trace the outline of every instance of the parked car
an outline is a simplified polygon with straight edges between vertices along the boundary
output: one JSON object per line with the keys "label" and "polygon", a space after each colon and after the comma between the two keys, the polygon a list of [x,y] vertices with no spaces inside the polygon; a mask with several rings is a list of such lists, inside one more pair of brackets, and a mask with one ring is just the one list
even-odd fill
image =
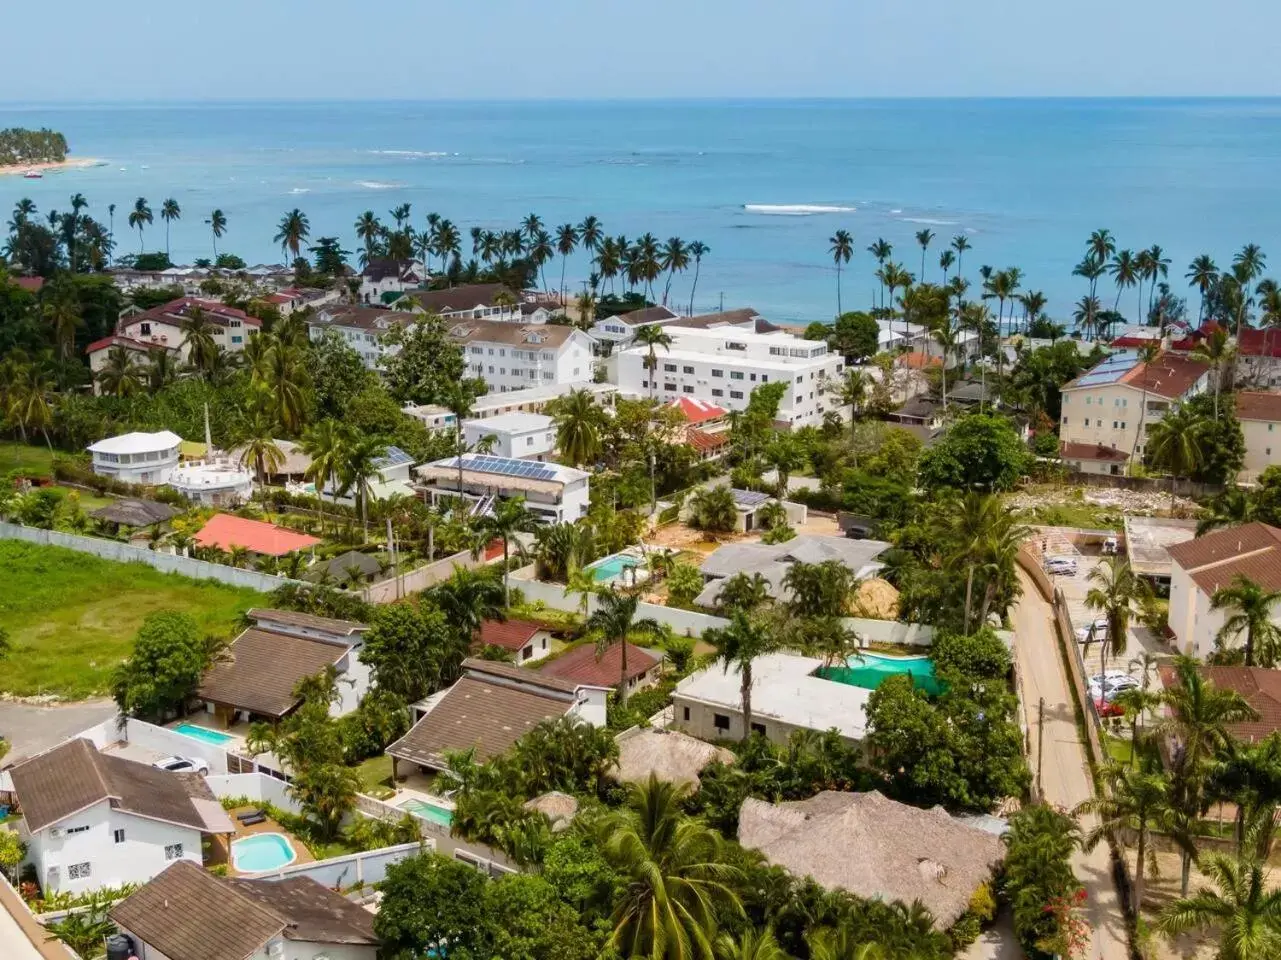
{"label": "parked car", "polygon": [[1116,717],[1123,716],[1124,712],[1123,708],[1116,704],[1102,699],[1095,699],[1094,706],[1098,715],[1102,718]]}
{"label": "parked car", "polygon": [[1091,686],[1100,685],[1109,681],[1129,679],[1131,675],[1124,671],[1116,670],[1109,670],[1105,673],[1094,675],[1089,678],[1089,683]]}
{"label": "parked car", "polygon": [[1052,575],[1058,575],[1075,576],[1077,572],[1077,562],[1075,558],[1069,557],[1050,557],[1045,560],[1044,567],[1046,573]]}
{"label": "parked car", "polygon": [[1077,629],[1076,634],[1078,643],[1095,642],[1101,642],[1109,639],[1109,624],[1106,617],[1098,617],[1090,624]]}
{"label": "parked car", "polygon": [[1108,680],[1101,684],[1090,683],[1090,695],[1094,700],[1102,699],[1108,702],[1112,702],[1118,694],[1125,690],[1137,689],[1142,685],[1136,678],[1125,676],[1125,677]]}
{"label": "parked car", "polygon": [[198,758],[193,759],[175,755],[161,759],[153,763],[154,768],[170,772],[192,772],[207,776],[209,772],[209,766],[207,762]]}

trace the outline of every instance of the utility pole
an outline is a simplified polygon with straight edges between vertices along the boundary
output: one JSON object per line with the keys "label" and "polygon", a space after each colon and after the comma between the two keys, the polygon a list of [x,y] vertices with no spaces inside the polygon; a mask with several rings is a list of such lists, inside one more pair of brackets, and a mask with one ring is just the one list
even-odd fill
{"label": "utility pole", "polygon": [[1038,707],[1038,718],[1037,722],[1038,728],[1037,763],[1037,794],[1038,800],[1043,800],[1043,783],[1042,779],[1043,759],[1044,725],[1044,716],[1045,698],[1040,697]]}
{"label": "utility pole", "polygon": [[387,516],[386,521],[387,541],[389,554],[393,565],[393,575],[396,580],[396,597],[400,600],[401,590],[401,583],[399,577],[399,567],[394,540],[391,518]]}

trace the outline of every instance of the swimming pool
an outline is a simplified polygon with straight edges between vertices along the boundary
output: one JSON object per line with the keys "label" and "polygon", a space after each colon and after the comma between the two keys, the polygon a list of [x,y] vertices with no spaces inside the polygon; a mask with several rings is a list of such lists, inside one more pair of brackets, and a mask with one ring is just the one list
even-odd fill
{"label": "swimming pool", "polygon": [[231,844],[231,855],[234,868],[241,873],[253,873],[274,870],[293,862],[296,858],[296,854],[288,838],[278,833],[262,833],[234,840]]}
{"label": "swimming pool", "polygon": [[616,554],[599,561],[590,568],[593,572],[593,579],[598,582],[607,582],[621,577],[627,569],[636,569],[640,562],[636,557],[624,554]]}
{"label": "swimming pool", "polygon": [[936,696],[942,692],[942,685],[935,675],[935,665],[929,656],[895,657],[867,653],[848,657],[845,667],[835,667],[822,670],[821,674],[827,679],[868,689],[876,689],[886,677],[905,674],[911,678],[913,685],[931,696]]}
{"label": "swimming pool", "polygon": [[234,737],[206,728],[188,723],[183,723],[174,728],[176,732],[200,741],[218,746],[222,746],[231,741]]}
{"label": "swimming pool", "polygon": [[410,799],[399,805],[399,808],[428,821],[447,828],[451,827],[452,821],[452,813],[450,809],[417,799]]}

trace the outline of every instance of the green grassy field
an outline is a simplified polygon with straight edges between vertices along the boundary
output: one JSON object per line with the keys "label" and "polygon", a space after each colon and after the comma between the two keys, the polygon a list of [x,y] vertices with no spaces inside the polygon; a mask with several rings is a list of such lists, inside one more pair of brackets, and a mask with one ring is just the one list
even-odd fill
{"label": "green grassy field", "polygon": [[40,446],[10,441],[0,441],[0,476],[14,470],[20,470],[26,475],[36,477],[52,476],[52,454],[46,446]]}
{"label": "green grassy field", "polygon": [[55,694],[71,700],[109,693],[111,671],[130,651],[132,640],[145,615],[162,609],[189,613],[205,632],[229,635],[239,614],[265,599],[255,591],[162,573],[146,565],[116,563],[73,551],[8,540],[0,542],[0,626],[8,632],[14,650],[0,665],[0,691],[22,696]]}

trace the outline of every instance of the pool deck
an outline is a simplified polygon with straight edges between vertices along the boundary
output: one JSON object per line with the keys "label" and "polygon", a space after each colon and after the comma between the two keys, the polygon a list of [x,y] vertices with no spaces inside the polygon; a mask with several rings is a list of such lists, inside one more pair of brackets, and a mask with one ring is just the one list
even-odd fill
{"label": "pool deck", "polygon": [[[254,804],[233,808],[227,812],[236,828],[234,836],[230,837],[230,841],[263,833],[278,833],[284,835],[289,841],[297,856],[288,866],[315,862],[315,858],[303,842],[270,818],[262,823],[246,826],[236,819],[238,815],[258,808]],[[258,874],[252,873],[246,874],[236,870],[231,861],[228,838],[214,835],[212,847],[206,859],[206,866],[226,864],[228,876],[253,876]]]}

